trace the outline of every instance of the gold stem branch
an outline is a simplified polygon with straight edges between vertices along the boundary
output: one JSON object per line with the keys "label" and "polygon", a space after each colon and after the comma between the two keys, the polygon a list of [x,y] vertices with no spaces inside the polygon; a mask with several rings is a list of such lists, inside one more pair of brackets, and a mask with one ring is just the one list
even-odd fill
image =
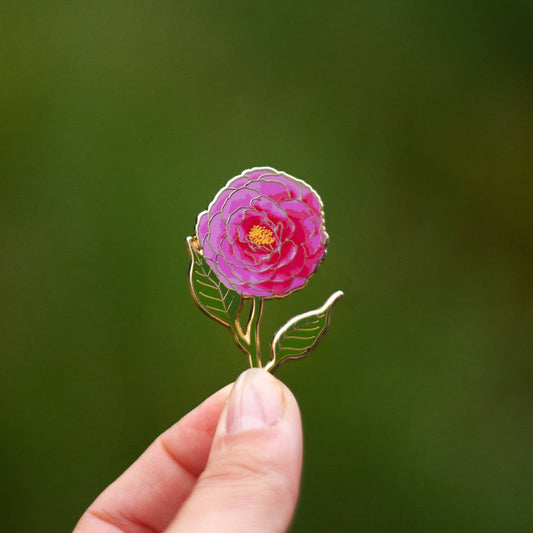
{"label": "gold stem branch", "polygon": [[246,332],[243,331],[238,316],[235,321],[234,331],[237,343],[241,348],[245,347],[245,350],[249,358],[250,367],[253,367],[254,358],[259,368],[262,368],[260,339],[260,323],[263,307],[263,297],[253,297],[251,300],[250,314],[246,326]]}

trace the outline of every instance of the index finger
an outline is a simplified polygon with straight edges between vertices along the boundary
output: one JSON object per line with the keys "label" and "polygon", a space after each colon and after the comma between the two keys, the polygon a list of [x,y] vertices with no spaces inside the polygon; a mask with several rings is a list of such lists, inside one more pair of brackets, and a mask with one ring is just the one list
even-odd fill
{"label": "index finger", "polygon": [[120,530],[134,533],[163,531],[172,520],[184,501],[190,493],[198,477],[204,469],[207,461],[216,427],[231,387],[229,385],[210,397],[156,439],[131,467],[130,467],[97,498],[84,514],[76,526],[74,533],[92,532],[97,533]]}

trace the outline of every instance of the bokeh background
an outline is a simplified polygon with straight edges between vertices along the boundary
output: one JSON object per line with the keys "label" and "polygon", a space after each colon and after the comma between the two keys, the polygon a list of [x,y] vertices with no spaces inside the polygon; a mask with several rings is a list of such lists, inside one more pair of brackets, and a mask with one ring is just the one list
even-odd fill
{"label": "bokeh background", "polygon": [[111,1],[73,2],[50,0],[43,2],[4,2],[0,8],[0,412],[1,524],[10,533],[70,531],[84,509],[157,435],[212,392],[234,380],[247,363],[224,328],[207,319],[192,303],[187,287],[185,236],[192,234],[196,215],[227,180],[250,166],[271,165],[310,182],[323,197],[331,241],[327,260],[305,290],[265,306],[264,341],[289,317],[319,306],[336,289],[346,293],[335,309],[330,330],[316,353],[304,361],[287,363],[277,374],[295,391],[303,413],[306,446],[302,493],[292,532],[529,532],[533,530],[533,286],[532,178],[533,174],[533,4],[530,0],[488,1],[382,2]]}

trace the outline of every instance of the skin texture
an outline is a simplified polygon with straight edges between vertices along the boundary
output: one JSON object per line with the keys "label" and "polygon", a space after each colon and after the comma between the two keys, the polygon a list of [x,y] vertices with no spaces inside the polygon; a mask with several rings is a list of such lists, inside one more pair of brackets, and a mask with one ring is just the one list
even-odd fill
{"label": "skin texture", "polygon": [[128,533],[169,532],[221,533],[230,532],[279,533],[287,531],[297,503],[301,473],[302,445],[301,419],[296,400],[288,388],[269,373],[260,369],[249,369],[234,383],[217,392],[156,439],[133,465],[98,497],[83,515],[73,533]]}

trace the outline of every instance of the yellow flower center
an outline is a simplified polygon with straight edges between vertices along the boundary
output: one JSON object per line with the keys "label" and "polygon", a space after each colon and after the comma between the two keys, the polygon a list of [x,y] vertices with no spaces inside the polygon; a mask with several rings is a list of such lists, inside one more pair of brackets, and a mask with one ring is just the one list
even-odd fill
{"label": "yellow flower center", "polygon": [[259,225],[255,225],[249,230],[248,236],[253,243],[259,245],[267,245],[271,244],[275,241],[273,232],[265,226]]}

